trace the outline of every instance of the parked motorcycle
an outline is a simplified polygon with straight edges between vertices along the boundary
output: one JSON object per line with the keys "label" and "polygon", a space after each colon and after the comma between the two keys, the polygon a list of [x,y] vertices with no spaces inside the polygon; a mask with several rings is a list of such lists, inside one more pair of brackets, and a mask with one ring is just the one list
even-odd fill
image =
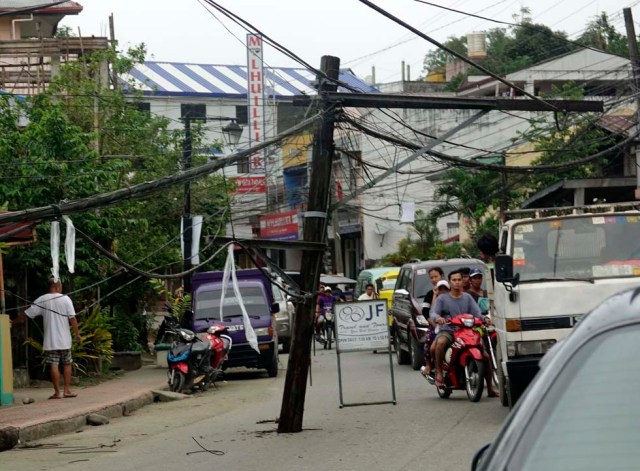
{"label": "parked motorcycle", "polygon": [[228,330],[223,326],[215,325],[208,328],[205,333],[197,335],[189,329],[179,328],[175,325],[166,329],[167,333],[175,335],[177,338],[173,343],[167,355],[168,371],[168,381],[170,390],[176,392],[193,391],[197,389],[205,391],[219,378],[223,375],[222,367],[232,343],[231,337],[223,334]]}
{"label": "parked motorcycle", "polygon": [[483,351],[482,335],[476,328],[482,325],[482,320],[470,314],[460,314],[449,321],[450,325],[457,327],[457,330],[453,331],[453,342],[446,352],[443,364],[443,375],[444,387],[437,387],[438,395],[442,398],[447,398],[451,395],[453,390],[466,390],[468,399],[473,402],[478,402],[481,398],[484,387],[485,370],[486,366]]}

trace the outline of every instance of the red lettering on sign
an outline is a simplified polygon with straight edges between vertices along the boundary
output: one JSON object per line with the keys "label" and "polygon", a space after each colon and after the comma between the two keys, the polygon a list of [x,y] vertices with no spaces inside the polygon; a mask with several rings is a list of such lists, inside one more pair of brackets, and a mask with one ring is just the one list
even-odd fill
{"label": "red lettering on sign", "polygon": [[252,71],[250,74],[250,80],[252,81],[256,81],[260,82],[262,80],[261,78],[261,74],[259,70],[255,71]]}
{"label": "red lettering on sign", "polygon": [[251,87],[251,93],[262,93],[261,84],[253,84],[252,82]]}
{"label": "red lettering on sign", "polygon": [[251,35],[251,36],[248,37],[248,41],[250,46],[261,46],[262,44],[262,42],[260,37]]}

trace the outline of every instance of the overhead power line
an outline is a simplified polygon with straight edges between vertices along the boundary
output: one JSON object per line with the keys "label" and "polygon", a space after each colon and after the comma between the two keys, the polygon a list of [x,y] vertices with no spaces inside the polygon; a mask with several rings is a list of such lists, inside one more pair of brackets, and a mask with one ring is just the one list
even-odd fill
{"label": "overhead power line", "polygon": [[547,109],[551,111],[560,111],[558,108],[548,103],[544,100],[508,81],[468,58],[421,32],[407,23],[367,0],[358,0],[361,2],[400,25],[411,31],[415,34],[454,56],[510,87],[526,96],[544,104]]}
{"label": "overhead power line", "polygon": [[318,113],[273,138],[256,145],[248,149],[234,153],[228,157],[211,162],[156,180],[139,184],[109,192],[69,202],[63,201],[57,204],[0,214],[0,223],[53,219],[66,214],[70,214],[110,205],[128,199],[140,198],[154,194],[167,187],[192,181],[221,169],[226,166],[237,163],[263,149],[281,142],[285,138],[299,132],[315,122],[322,115]]}

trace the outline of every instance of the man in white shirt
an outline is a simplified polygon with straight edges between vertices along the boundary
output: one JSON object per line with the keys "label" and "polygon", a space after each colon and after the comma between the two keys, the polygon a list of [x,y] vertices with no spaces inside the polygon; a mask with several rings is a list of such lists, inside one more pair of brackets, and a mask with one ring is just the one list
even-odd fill
{"label": "man in white shirt", "polygon": [[378,297],[376,293],[375,294],[375,289],[373,284],[370,283],[366,285],[365,292],[358,297],[358,301],[379,299],[378,298]]}
{"label": "man in white shirt", "polygon": [[[44,332],[43,347],[47,362],[50,366],[51,379],[53,383],[54,393],[49,399],[71,398],[78,396],[70,390],[72,366],[72,358],[71,353],[72,341],[69,327],[73,327],[76,343],[81,342],[76,315],[71,299],[67,296],[62,294],[62,283],[51,278],[49,282],[48,293],[37,298],[33,303],[15,322],[23,321],[25,315],[32,319],[39,316],[43,317]],[[63,381],[64,387],[62,396],[60,392],[59,382],[60,378],[59,363],[63,363]]]}

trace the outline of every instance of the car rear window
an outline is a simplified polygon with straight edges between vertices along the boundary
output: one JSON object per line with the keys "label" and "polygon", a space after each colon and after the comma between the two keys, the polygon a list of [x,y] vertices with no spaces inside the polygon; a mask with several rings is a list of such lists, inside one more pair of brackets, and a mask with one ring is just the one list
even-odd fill
{"label": "car rear window", "polygon": [[590,470],[637,469],[640,462],[640,375],[638,371],[638,343],[640,339],[640,326],[634,326],[605,333],[585,344],[562,368],[562,372],[552,385],[536,411],[517,447],[508,469],[553,471]]}

